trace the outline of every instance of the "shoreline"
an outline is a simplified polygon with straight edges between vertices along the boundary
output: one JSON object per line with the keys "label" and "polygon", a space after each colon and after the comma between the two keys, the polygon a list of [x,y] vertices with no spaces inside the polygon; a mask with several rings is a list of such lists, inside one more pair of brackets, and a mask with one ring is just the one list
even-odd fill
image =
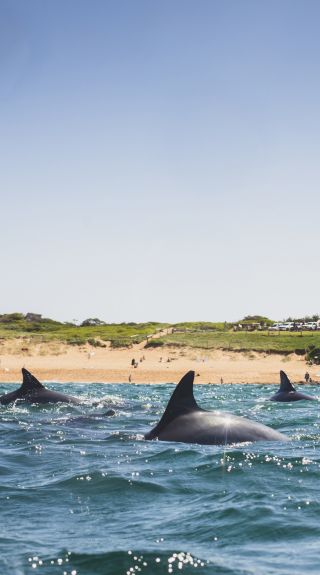
{"label": "shoreline", "polygon": [[[293,354],[287,356],[254,352],[244,352],[201,349],[182,347],[144,348],[144,342],[128,348],[113,349],[109,346],[94,348],[88,344],[80,347],[71,346],[59,342],[35,344],[17,339],[2,342],[0,349],[0,383],[18,383],[22,381],[20,368],[24,367],[30,371],[41,381],[63,383],[131,383],[140,384],[165,383],[177,383],[187,371],[194,370],[196,374],[195,383],[230,384],[228,383],[259,384],[279,384],[279,371],[284,370],[293,383],[304,383],[304,374],[308,371],[314,383],[320,383],[320,365],[307,366],[304,356]],[[136,367],[132,365],[133,359]]]}

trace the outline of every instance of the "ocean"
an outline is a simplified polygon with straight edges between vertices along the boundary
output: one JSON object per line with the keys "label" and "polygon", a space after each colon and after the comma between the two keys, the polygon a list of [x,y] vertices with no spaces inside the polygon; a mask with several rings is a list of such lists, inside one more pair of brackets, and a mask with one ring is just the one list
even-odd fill
{"label": "ocean", "polygon": [[[97,384],[51,384],[47,387],[84,398],[84,405],[0,406],[0,487],[1,509],[0,534],[0,575],[144,575],[185,574],[250,575],[320,573],[320,449],[319,404],[315,402],[278,403],[266,401],[277,388],[267,385],[197,385],[194,394],[200,406],[209,409],[219,409],[259,421],[289,435],[290,442],[264,442],[231,446],[206,446],[143,440],[143,434],[159,420],[173,389],[173,385]],[[315,396],[319,391],[317,387],[303,386],[303,390]],[[12,391],[16,386],[2,383],[0,393]],[[102,414],[112,407],[116,413],[112,418]]]}

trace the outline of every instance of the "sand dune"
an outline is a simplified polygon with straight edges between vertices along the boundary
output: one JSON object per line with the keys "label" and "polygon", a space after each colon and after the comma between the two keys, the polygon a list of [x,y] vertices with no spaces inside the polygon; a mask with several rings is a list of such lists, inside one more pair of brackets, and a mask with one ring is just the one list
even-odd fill
{"label": "sand dune", "polygon": [[[144,349],[144,344],[140,344],[128,349],[94,348],[88,345],[80,347],[57,343],[35,344],[16,339],[1,342],[0,353],[0,382],[14,382],[21,381],[21,368],[25,367],[31,371],[41,380],[51,380],[61,382],[119,382],[148,383],[177,382],[186,371],[192,369],[196,371],[196,383],[220,383],[222,377],[223,383],[279,383],[280,368],[287,372],[292,381],[303,381],[305,372],[309,372],[313,380],[320,383],[319,366],[307,366],[304,357],[293,354],[289,356],[234,352],[199,350],[188,348],[175,348],[169,347],[154,349]],[[138,365],[135,369],[131,364],[133,358]]]}

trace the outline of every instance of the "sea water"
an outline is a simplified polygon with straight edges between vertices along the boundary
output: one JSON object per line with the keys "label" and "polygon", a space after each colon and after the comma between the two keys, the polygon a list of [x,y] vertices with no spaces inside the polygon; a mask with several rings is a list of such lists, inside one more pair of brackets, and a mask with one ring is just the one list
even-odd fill
{"label": "sea water", "polygon": [[[159,419],[175,386],[170,385],[84,384],[51,384],[47,387],[81,397],[85,403],[79,406],[65,405],[32,406],[26,405],[0,406],[0,496],[1,500],[0,543],[0,575],[66,575],[199,574],[250,575],[320,573],[320,455],[319,402],[280,403],[266,401],[276,388],[265,385],[201,385],[194,387],[198,404],[207,409],[220,409],[261,422],[289,435],[290,442],[264,442],[231,446],[208,446],[143,440],[143,436]],[[110,406],[116,413],[113,417],[101,416]],[[16,386],[2,384],[0,393],[13,390]],[[309,393],[317,396],[318,387],[305,386]]]}

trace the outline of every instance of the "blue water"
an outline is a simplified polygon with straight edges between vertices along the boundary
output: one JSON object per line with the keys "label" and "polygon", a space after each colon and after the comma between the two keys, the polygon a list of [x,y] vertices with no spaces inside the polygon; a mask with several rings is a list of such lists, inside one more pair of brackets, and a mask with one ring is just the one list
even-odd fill
{"label": "blue water", "polygon": [[[83,397],[85,404],[80,406],[0,406],[0,490],[1,506],[0,537],[0,575],[114,575],[183,573],[239,575],[320,573],[320,436],[319,403],[306,401],[288,404],[264,401],[275,389],[271,386],[250,385],[196,386],[195,393],[199,404],[208,409],[220,409],[247,416],[284,432],[293,439],[287,443],[261,443],[222,447],[145,441],[142,434],[157,422],[175,386],[168,385],[49,384],[50,388]],[[112,406],[117,414],[113,417],[88,417],[103,412]],[[0,392],[12,391],[15,385],[0,385]],[[305,386],[315,396],[320,389]],[[92,405],[98,398],[100,405]]]}

